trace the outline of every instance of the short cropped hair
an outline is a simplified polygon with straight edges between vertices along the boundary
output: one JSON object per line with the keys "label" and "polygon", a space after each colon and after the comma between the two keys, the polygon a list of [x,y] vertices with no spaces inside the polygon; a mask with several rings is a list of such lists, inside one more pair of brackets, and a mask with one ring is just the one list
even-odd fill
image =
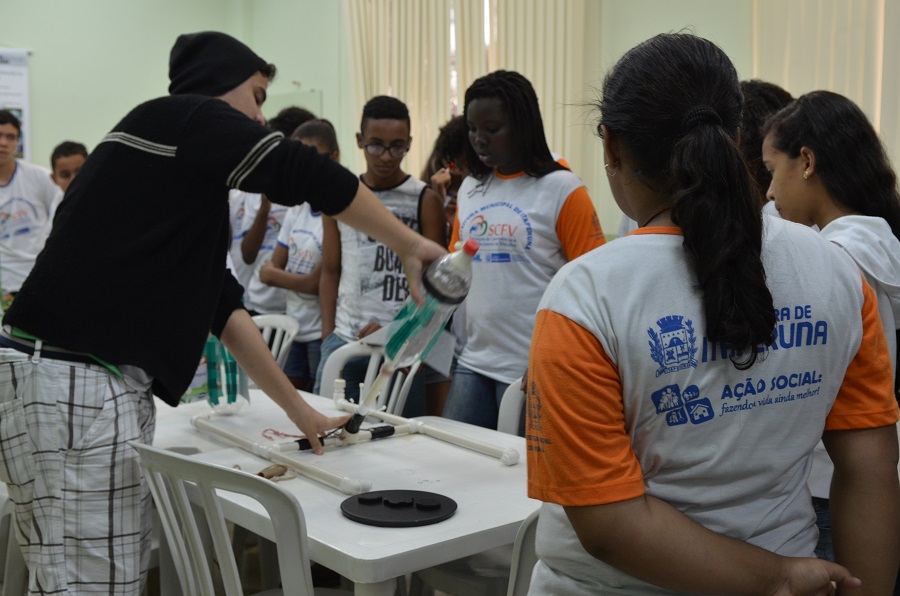
{"label": "short cropped hair", "polygon": [[19,119],[11,112],[7,110],[0,110],[0,124],[10,124],[16,128],[19,136],[21,136],[21,123]]}
{"label": "short cropped hair", "polygon": [[363,131],[367,120],[372,119],[382,119],[401,120],[406,122],[408,126],[411,126],[409,111],[405,103],[396,98],[382,95],[371,98],[365,105],[363,109],[360,127],[360,132]]}
{"label": "short cropped hair", "polygon": [[51,169],[55,169],[55,164],[59,159],[76,155],[81,155],[86,159],[88,156],[87,148],[82,143],[66,140],[55,147],[51,155]]}
{"label": "short cropped hair", "polygon": [[291,139],[296,140],[308,139],[317,141],[326,147],[330,153],[339,152],[339,147],[334,127],[331,122],[325,119],[313,119],[302,124],[291,134]]}

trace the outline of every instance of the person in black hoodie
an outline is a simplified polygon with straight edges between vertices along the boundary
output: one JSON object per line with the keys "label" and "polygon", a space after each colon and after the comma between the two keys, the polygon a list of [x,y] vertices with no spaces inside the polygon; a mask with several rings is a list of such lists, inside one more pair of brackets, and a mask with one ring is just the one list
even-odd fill
{"label": "person in black hoodie", "polygon": [[343,424],[345,417],[325,418],[302,399],[279,368],[241,301],[242,288],[225,268],[229,225],[228,191],[233,188],[266,194],[271,200],[288,205],[308,201],[311,206],[387,243],[401,257],[415,297],[423,266],[446,251],[412,231],[391,215],[354,175],[314,149],[266,129],[260,109],[275,69],[240,41],[222,33],[208,31],[179,36],[172,49],[169,62],[170,95],[148,101],[133,109],[97,146],[70,187],[43,251],[4,319],[0,341],[0,479],[7,484],[15,509],[17,534],[29,571],[30,591],[43,593],[103,591],[110,594],[140,594],[149,560],[150,495],[141,476],[138,457],[127,441],[152,442],[155,414],[153,393],[174,407],[190,383],[209,332],[219,337],[248,374],[309,438],[316,453],[323,452],[318,435]]}

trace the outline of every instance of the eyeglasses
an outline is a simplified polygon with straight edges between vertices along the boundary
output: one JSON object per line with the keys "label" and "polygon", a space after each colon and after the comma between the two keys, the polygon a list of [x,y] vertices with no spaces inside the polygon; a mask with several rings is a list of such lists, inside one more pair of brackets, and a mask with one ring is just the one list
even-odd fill
{"label": "eyeglasses", "polygon": [[410,148],[409,146],[394,145],[388,146],[378,143],[376,143],[363,145],[368,155],[375,157],[379,157],[383,155],[385,151],[389,151],[391,156],[395,158],[401,158],[406,155]]}

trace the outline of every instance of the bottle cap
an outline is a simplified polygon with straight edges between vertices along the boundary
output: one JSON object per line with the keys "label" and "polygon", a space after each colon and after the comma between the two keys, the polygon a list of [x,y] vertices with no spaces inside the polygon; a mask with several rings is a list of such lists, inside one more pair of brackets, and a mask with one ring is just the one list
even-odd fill
{"label": "bottle cap", "polygon": [[478,241],[472,238],[467,239],[462,248],[465,253],[473,257],[477,252],[479,248],[479,244]]}

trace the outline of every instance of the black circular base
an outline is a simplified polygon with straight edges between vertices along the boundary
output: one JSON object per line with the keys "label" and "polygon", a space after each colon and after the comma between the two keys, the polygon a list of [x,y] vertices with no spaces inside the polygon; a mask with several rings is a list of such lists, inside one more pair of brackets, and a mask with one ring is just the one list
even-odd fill
{"label": "black circular base", "polygon": [[410,490],[385,490],[365,493],[347,498],[341,504],[341,510],[345,517],[364,524],[382,527],[411,527],[428,525],[440,522],[452,516],[457,508],[456,502],[448,497],[429,492]]}

